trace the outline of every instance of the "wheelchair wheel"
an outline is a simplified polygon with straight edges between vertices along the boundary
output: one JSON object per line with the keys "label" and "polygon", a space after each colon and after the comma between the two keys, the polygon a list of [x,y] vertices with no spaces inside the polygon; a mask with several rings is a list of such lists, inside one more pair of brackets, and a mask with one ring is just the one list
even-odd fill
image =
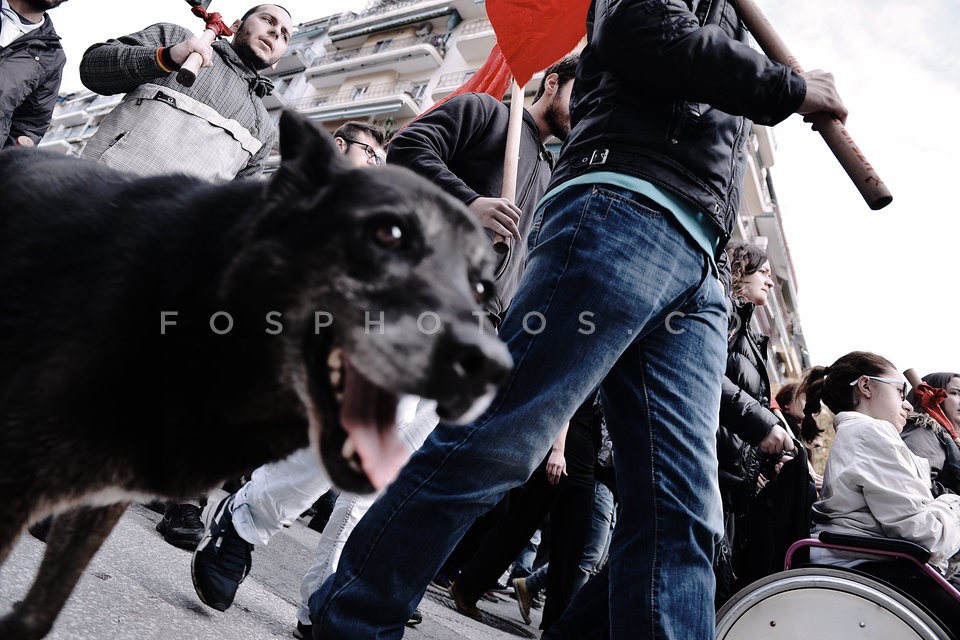
{"label": "wheelchair wheel", "polygon": [[897,590],[861,574],[826,567],[796,569],[775,574],[752,583],[733,596],[717,613],[716,640],[805,640],[825,638],[842,638],[846,640],[955,640],[953,635],[946,630],[923,609]]}

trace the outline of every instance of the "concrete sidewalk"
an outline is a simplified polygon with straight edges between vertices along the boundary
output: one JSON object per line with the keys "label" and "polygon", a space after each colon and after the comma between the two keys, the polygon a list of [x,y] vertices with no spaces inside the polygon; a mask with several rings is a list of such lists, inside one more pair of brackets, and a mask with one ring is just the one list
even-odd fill
{"label": "concrete sidewalk", "polygon": [[[54,640],[127,640],[131,638],[163,640],[293,638],[301,575],[312,559],[319,535],[300,520],[274,538],[269,545],[255,549],[251,574],[240,588],[232,608],[221,613],[204,606],[195,594],[190,575],[191,553],[169,546],[154,529],[161,516],[136,504],[130,508],[88,568],[47,638]],[[407,629],[404,637],[414,640],[510,640],[518,638],[539,638],[540,611],[533,610],[532,625],[522,623],[515,599],[502,595],[496,604],[482,600],[479,605],[484,614],[482,623],[457,613],[445,591],[431,586],[420,605],[424,623]],[[25,533],[0,570],[0,616],[27,592],[46,546]]]}

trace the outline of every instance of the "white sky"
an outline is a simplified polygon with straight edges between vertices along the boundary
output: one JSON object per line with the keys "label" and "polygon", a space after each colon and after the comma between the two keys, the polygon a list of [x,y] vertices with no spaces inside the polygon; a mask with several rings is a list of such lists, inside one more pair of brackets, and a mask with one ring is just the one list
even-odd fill
{"label": "white sky", "polygon": [[[870,210],[822,141],[797,115],[776,127],[777,160],[772,172],[797,273],[802,324],[814,363],[827,364],[853,349],[872,350],[891,359],[901,370],[912,366],[923,373],[941,370],[960,370],[960,350],[954,329],[957,310],[960,232],[960,209],[954,201],[956,149],[960,149],[960,118],[954,113],[960,103],[960,5],[954,0],[807,0],[803,3],[757,0],[804,68],[831,70],[850,112],[846,127],[894,195],[893,203],[877,213]],[[201,25],[183,1],[119,3],[114,0],[72,0],[51,12],[68,57],[63,90],[81,89],[76,69],[83,51],[90,44],[135,31],[157,21],[175,22],[199,31]],[[296,23],[367,5],[365,0],[284,0]],[[255,3],[250,0],[214,0],[210,9],[221,12],[228,24]]]}

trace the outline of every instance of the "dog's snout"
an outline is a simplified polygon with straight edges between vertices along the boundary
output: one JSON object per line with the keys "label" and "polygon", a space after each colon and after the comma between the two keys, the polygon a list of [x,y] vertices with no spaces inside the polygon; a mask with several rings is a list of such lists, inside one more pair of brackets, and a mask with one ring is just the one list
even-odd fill
{"label": "dog's snout", "polygon": [[441,360],[447,363],[447,373],[459,384],[466,388],[487,386],[491,384],[497,386],[504,382],[512,366],[512,361],[504,344],[495,337],[478,333],[474,331],[448,331],[441,352]]}

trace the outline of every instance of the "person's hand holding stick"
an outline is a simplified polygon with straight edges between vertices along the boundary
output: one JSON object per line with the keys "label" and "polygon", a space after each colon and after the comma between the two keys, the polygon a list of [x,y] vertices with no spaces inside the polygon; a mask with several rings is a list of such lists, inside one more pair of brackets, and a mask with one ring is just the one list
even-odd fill
{"label": "person's hand holding stick", "polygon": [[835,90],[831,75],[819,70],[804,72],[801,66],[753,0],[736,0],[737,10],[743,22],[754,37],[762,50],[770,59],[790,67],[803,76],[807,83],[807,95],[798,112],[805,116],[804,120],[812,123],[814,130],[818,131],[858,189],[870,208],[874,210],[883,208],[893,200],[891,194],[844,127],[847,111]]}

